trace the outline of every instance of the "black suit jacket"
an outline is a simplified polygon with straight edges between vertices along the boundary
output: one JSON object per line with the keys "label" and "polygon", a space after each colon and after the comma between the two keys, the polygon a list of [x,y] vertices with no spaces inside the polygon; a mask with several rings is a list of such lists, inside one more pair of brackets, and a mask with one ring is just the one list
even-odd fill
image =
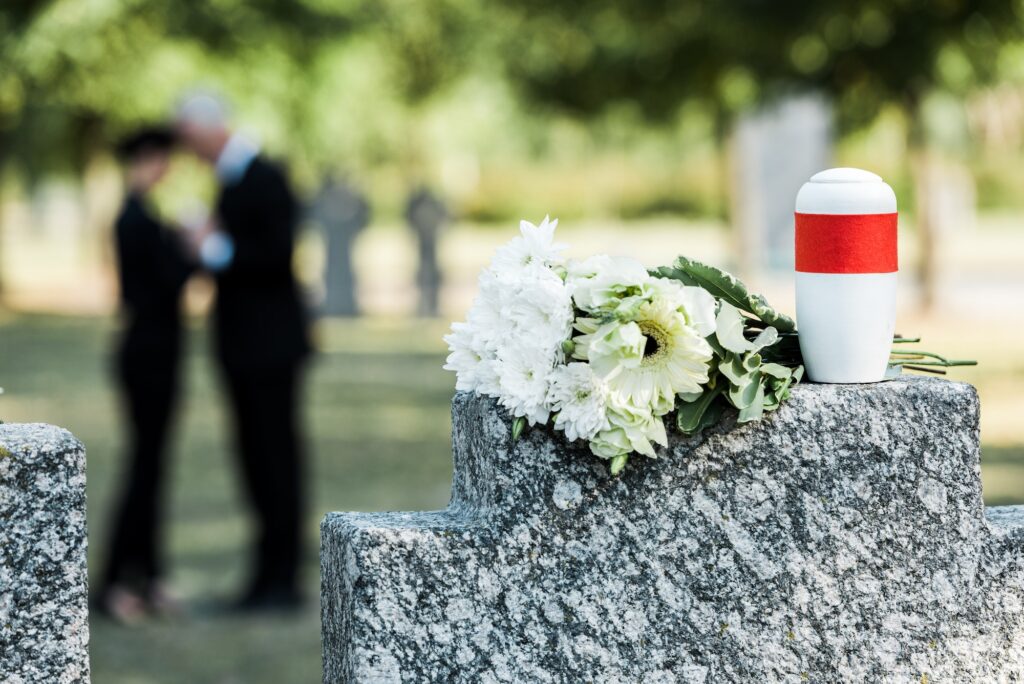
{"label": "black suit jacket", "polygon": [[221,226],[234,241],[235,251],[231,264],[217,274],[216,324],[218,356],[226,368],[244,371],[287,367],[298,363],[309,351],[306,317],[292,269],[292,255],[298,211],[297,204],[282,170],[257,156],[251,163],[240,180],[223,188],[217,204],[217,211]]}
{"label": "black suit jacket", "polygon": [[140,196],[129,195],[115,224],[115,238],[119,269],[122,305],[126,326],[120,349],[121,362],[140,368],[151,368],[156,371],[168,368],[176,361],[179,352],[181,327],[180,298],[183,287],[191,271],[191,267],[177,238],[164,228],[150,212]]}

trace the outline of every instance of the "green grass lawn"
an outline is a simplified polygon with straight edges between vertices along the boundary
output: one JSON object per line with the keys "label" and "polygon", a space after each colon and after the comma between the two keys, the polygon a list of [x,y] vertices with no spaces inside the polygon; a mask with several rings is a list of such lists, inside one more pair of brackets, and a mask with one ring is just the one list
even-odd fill
{"label": "green grass lawn", "polygon": [[[295,617],[242,620],[217,616],[210,606],[234,593],[244,580],[249,533],[248,522],[234,476],[230,440],[214,368],[208,361],[204,331],[192,333],[186,388],[170,481],[168,541],[172,583],[193,607],[192,614],[179,622],[157,623],[126,630],[99,619],[92,621],[93,681],[102,684],[286,684],[320,681],[319,616],[315,600],[305,612]],[[441,369],[443,325],[435,323],[331,322],[320,331],[321,354],[311,372],[306,413],[312,451],[312,493],[307,524],[309,548],[306,578],[311,596],[317,593],[317,524],[329,510],[427,509],[446,504],[450,482],[449,401],[455,379]],[[0,319],[0,381],[7,393],[0,398],[0,418],[10,422],[41,421],[70,428],[87,446],[91,570],[95,572],[106,546],[111,500],[121,464],[121,424],[109,372],[109,347],[115,333],[110,320],[20,315]],[[1016,503],[1024,492],[1024,448],[1003,445],[984,449],[984,475],[990,503]],[[965,378],[979,385],[984,401],[988,378],[983,366]]]}
{"label": "green grass lawn", "polygon": [[[307,522],[308,556],[306,579],[312,602],[304,613],[293,618],[246,620],[218,617],[210,606],[232,596],[245,579],[249,532],[247,516],[234,475],[231,443],[214,368],[209,361],[204,331],[192,334],[185,395],[169,486],[169,554],[172,583],[194,608],[193,615],[178,623],[151,624],[139,629],[125,629],[98,618],[91,621],[93,681],[104,684],[229,684],[315,682],[320,680],[317,546],[319,520],[329,510],[419,509],[443,507],[448,499],[451,470],[449,402],[454,379],[441,369],[443,350],[439,325],[336,324],[321,332],[323,352],[311,370],[306,416],[312,454],[311,500]],[[21,316],[0,323],[0,377],[7,393],[0,398],[0,418],[10,422],[42,421],[66,426],[87,445],[90,569],[95,578],[106,547],[112,497],[120,474],[122,437],[117,399],[110,380],[108,348],[115,332],[109,320]]]}

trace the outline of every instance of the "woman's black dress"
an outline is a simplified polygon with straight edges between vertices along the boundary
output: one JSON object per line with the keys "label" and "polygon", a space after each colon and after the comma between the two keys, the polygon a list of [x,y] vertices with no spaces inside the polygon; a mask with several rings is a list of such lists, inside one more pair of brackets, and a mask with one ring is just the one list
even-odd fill
{"label": "woman's black dress", "polygon": [[130,195],[116,223],[116,243],[125,328],[117,350],[116,369],[124,400],[124,412],[129,422],[129,453],[122,493],[113,526],[114,530],[103,588],[119,582],[144,593],[161,574],[159,530],[168,429],[177,394],[182,327],[180,307],[181,292],[192,269],[177,238],[154,217],[140,196]]}

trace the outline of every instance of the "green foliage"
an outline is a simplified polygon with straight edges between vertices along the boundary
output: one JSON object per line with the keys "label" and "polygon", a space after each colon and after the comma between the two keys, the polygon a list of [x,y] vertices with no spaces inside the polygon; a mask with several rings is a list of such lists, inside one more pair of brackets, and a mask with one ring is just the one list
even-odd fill
{"label": "green foliage", "polygon": [[[772,309],[762,296],[749,293],[745,285],[727,272],[680,256],[673,267],[658,269],[657,274],[708,290],[718,301],[715,333],[708,337],[717,361],[702,392],[679,396],[684,403],[677,411],[677,427],[683,434],[696,434],[716,423],[729,406],[738,411],[737,422],[743,423],[760,419],[764,413],[777,409],[789,396],[791,386],[802,378],[803,370],[792,319]],[[741,309],[754,316],[748,318],[741,313]]]}
{"label": "green foliage", "polygon": [[[0,8],[0,146],[6,160],[16,160],[30,181],[53,172],[79,175],[97,152],[137,122],[167,116],[176,97],[186,88],[206,85],[222,90],[246,113],[242,123],[255,124],[273,148],[284,149],[313,166],[335,166],[344,149],[323,125],[353,79],[347,79],[341,89],[332,74],[349,66],[338,62],[339,55],[378,76],[361,100],[373,103],[377,109],[362,112],[365,129],[381,131],[380,113],[389,113],[393,125],[379,136],[402,154],[417,141],[407,118],[395,125],[395,113],[418,105],[466,71],[474,51],[468,41],[479,29],[478,4],[464,0],[410,3],[401,0],[326,2],[315,0],[225,0],[212,4],[150,0],[83,3],[73,0],[7,3]],[[374,49],[341,55],[338,48],[370,43]],[[326,83],[334,95],[327,109],[319,96]]]}
{"label": "green foliage", "polygon": [[708,103],[725,118],[789,90],[814,89],[833,96],[844,127],[868,124],[888,104],[914,108],[927,93],[940,88],[960,92],[992,80],[1008,68],[1001,59],[1002,47],[1022,39],[1020,5],[1006,0],[964,0],[953,2],[902,0],[887,3],[834,0],[811,3],[794,0],[763,2],[757,0],[674,2],[663,0],[627,3],[616,0],[589,1],[584,12],[576,3],[539,0],[504,0],[504,5],[517,16],[523,29],[508,36],[508,72],[530,97],[588,117],[619,100],[634,102],[652,119],[666,120],[681,103],[696,100]]}
{"label": "green foliage", "polygon": [[736,308],[752,315],[768,326],[772,326],[779,332],[791,332],[795,330],[795,323],[791,318],[773,309],[762,295],[749,293],[745,285],[734,276],[722,270],[683,256],[679,256],[673,267],[662,267],[656,271],[657,275],[678,280],[686,284],[704,288],[714,296]]}

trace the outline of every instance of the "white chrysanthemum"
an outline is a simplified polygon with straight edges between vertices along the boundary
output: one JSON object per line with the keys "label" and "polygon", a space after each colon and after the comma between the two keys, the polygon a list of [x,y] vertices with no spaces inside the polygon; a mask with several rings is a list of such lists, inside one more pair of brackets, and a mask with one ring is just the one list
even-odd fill
{"label": "white chrysanthemum", "polygon": [[626,300],[648,296],[648,285],[652,279],[643,264],[633,259],[622,257],[612,257],[605,255],[598,255],[579,262],[570,262],[567,270],[566,283],[572,292],[575,303],[582,310],[593,313],[617,308]]}
{"label": "white chrysanthemum", "polygon": [[483,359],[475,344],[472,331],[466,323],[452,323],[452,332],[444,337],[450,351],[443,369],[456,372],[456,389],[462,391],[475,391],[479,384],[477,372]]}
{"label": "white chrysanthemum", "polygon": [[443,368],[456,372],[456,389],[462,391],[475,391],[483,395],[496,396],[499,392],[499,385],[495,365],[496,361],[494,353],[487,349],[475,332],[472,326],[466,323],[453,323],[452,332],[444,337],[444,341],[448,344],[450,352]]}
{"label": "white chrysanthemum", "polygon": [[474,339],[479,346],[494,353],[512,332],[513,324],[508,315],[508,310],[513,297],[512,289],[497,280],[490,271],[484,271],[479,278],[479,291],[467,316],[467,324]]}
{"label": "white chrysanthemum", "polygon": [[546,216],[540,225],[535,225],[525,220],[520,222],[521,235],[517,237],[497,250],[491,262],[491,270],[500,277],[510,276],[517,277],[525,269],[539,267],[546,268],[563,263],[560,254],[567,246],[554,242],[554,232],[558,222]]}
{"label": "white chrysanthemum", "polygon": [[548,394],[548,402],[555,413],[555,427],[564,431],[569,440],[590,439],[603,429],[607,429],[608,423],[605,411],[607,389],[588,364],[582,363],[571,363],[563,366],[557,366],[551,376]]}
{"label": "white chrysanthemum", "polygon": [[458,372],[457,388],[494,396],[516,417],[525,417],[531,424],[546,422],[550,416],[547,395],[552,368],[564,359],[563,344],[571,336],[574,311],[571,297],[561,275],[564,271],[558,254],[564,247],[552,242],[557,221],[546,219],[538,226],[522,221],[520,235],[498,251],[490,267],[480,275],[479,292],[468,314],[466,324],[453,324],[452,333],[445,338],[451,351],[445,367]]}
{"label": "white chrysanthemum", "polygon": [[635,320],[623,323],[616,320],[604,323],[583,317],[577,321],[576,328],[584,334],[576,338],[575,357],[589,361],[597,375],[604,379],[618,404],[638,407],[650,407],[656,415],[662,415],[673,409],[676,393],[698,392],[707,381],[712,348],[696,329],[688,325],[685,316],[666,300],[656,299],[638,306]]}
{"label": "white chrysanthemum", "polygon": [[504,313],[514,327],[513,337],[516,343],[533,345],[556,352],[560,359],[562,343],[571,336],[574,317],[574,311],[571,298],[563,282],[557,276],[552,279],[532,279],[519,283],[515,294],[511,299]]}
{"label": "white chrysanthemum", "polygon": [[546,402],[550,378],[554,363],[554,355],[551,351],[524,344],[509,344],[500,351],[496,367],[500,388],[498,399],[500,404],[509,410],[513,416],[526,418],[529,424],[546,423],[550,415],[550,409]]}
{"label": "white chrysanthemum", "polygon": [[662,419],[654,415],[648,408],[630,405],[609,405],[607,412],[609,426],[597,434],[590,442],[591,451],[600,458],[610,459],[636,452],[649,457],[657,457],[653,444],[667,446],[667,435]]}

